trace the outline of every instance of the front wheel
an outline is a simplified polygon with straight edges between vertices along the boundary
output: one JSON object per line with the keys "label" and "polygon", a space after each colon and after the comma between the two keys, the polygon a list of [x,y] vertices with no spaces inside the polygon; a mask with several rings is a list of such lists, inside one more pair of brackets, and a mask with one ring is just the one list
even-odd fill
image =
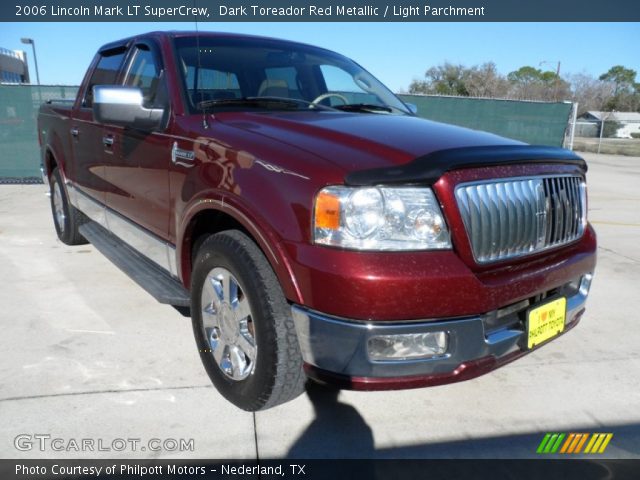
{"label": "front wheel", "polygon": [[239,408],[250,411],[264,410],[289,401],[303,392],[306,378],[302,368],[302,361],[290,309],[273,270],[256,244],[241,231],[229,230],[210,236],[199,246],[194,265],[191,286],[191,309],[193,329],[202,362],[213,384],[224,397]]}

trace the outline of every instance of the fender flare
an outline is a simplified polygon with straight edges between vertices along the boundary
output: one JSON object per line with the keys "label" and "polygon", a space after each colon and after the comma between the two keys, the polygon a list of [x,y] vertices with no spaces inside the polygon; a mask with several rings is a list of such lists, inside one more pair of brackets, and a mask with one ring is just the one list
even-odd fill
{"label": "fender flare", "polygon": [[190,267],[185,264],[190,261],[189,256],[190,250],[184,247],[191,240],[188,234],[190,226],[197,215],[205,211],[215,211],[220,212],[230,217],[243,226],[264,254],[277,276],[286,298],[297,303],[303,303],[301,291],[291,265],[289,257],[283,247],[280,239],[276,233],[263,221],[251,214],[248,208],[244,208],[222,193],[213,193],[209,191],[194,199],[183,209],[182,220],[177,226],[176,247],[176,266],[185,287],[189,288],[190,276]]}

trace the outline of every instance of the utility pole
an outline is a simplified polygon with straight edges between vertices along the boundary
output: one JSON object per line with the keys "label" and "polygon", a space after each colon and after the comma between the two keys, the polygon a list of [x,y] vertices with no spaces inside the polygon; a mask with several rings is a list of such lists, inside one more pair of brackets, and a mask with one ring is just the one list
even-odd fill
{"label": "utility pole", "polygon": [[36,73],[37,84],[40,85],[40,81],[38,68],[38,64],[36,55],[35,42],[33,39],[29,38],[21,38],[21,42],[24,44],[30,44],[32,47],[33,54]]}
{"label": "utility pole", "polygon": [[558,100],[558,96],[560,77],[561,62],[560,59],[557,63],[556,77],[555,82],[555,86],[554,97],[557,102]]}
{"label": "utility pole", "polygon": [[605,124],[606,120],[611,116],[612,112],[607,113],[603,112],[601,113],[603,113],[602,117],[601,124],[597,154],[600,154],[601,146]]}
{"label": "utility pole", "polygon": [[33,53],[36,73],[37,86],[38,100],[38,109],[42,102],[42,93],[40,85],[40,80],[39,75],[38,64],[36,55],[35,42],[32,38],[21,38],[21,42],[24,44],[31,44]]}

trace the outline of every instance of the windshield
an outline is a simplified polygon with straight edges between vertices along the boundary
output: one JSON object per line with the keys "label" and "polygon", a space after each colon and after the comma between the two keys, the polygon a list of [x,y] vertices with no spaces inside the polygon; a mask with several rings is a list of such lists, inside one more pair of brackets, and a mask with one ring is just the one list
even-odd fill
{"label": "windshield", "polygon": [[206,111],[269,110],[336,110],[388,114],[410,114],[406,106],[378,80],[354,62],[340,55],[318,48],[268,39],[193,36],[176,38],[175,43],[179,69],[187,102],[192,113]]}

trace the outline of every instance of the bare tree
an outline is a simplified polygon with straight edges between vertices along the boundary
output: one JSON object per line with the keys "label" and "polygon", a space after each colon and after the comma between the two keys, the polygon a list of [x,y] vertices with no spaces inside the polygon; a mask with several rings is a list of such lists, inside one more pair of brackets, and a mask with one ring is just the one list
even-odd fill
{"label": "bare tree", "polygon": [[506,98],[509,93],[509,83],[497,70],[495,63],[491,62],[487,62],[479,66],[475,66],[468,69],[464,77],[465,86],[470,96],[494,98]]}
{"label": "bare tree", "polygon": [[610,83],[597,79],[590,75],[585,73],[571,75],[569,78],[572,88],[572,100],[578,103],[579,107],[578,116],[588,111],[602,111],[606,109],[607,103],[614,93],[614,86]]}

